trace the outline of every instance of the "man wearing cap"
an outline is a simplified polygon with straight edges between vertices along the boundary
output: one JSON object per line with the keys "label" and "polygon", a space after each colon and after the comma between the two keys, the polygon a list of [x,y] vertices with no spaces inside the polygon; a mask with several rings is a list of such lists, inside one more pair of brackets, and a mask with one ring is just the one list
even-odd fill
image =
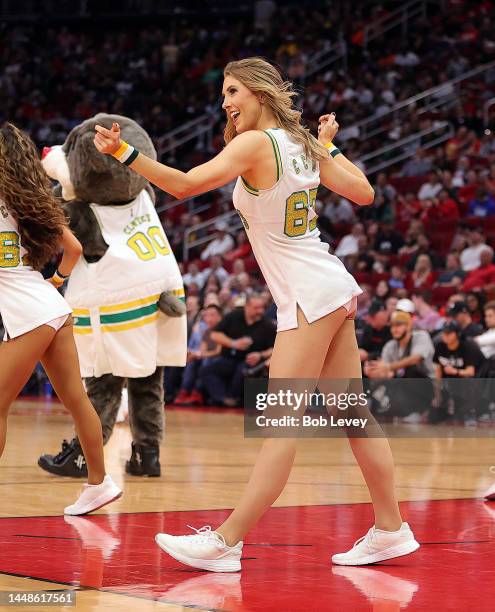
{"label": "man wearing cap", "polygon": [[369,359],[374,359],[378,358],[384,345],[391,338],[388,322],[389,314],[385,304],[380,300],[374,300],[371,304],[368,310],[367,322],[363,329],[359,344],[361,361],[365,362]]}
{"label": "man wearing cap", "polygon": [[[366,374],[371,378],[389,379],[394,378],[419,378],[431,380],[435,377],[435,369],[432,361],[435,350],[431,339],[428,333],[422,330],[413,330],[413,324],[411,314],[403,311],[396,311],[392,314],[390,325],[392,338],[384,345],[380,361],[372,361],[367,365]],[[392,383],[388,390],[394,415],[403,415],[406,422],[421,422],[421,413],[429,408],[433,393],[431,382],[425,381],[424,385],[416,386],[413,393],[411,385]]]}
{"label": "man wearing cap", "polygon": [[[459,323],[455,321],[450,321],[442,328],[441,341],[437,344],[433,360],[436,365],[435,378],[439,381],[446,379],[456,379],[473,378],[484,361],[484,357],[478,345],[471,339],[465,337]],[[474,417],[475,410],[471,410],[471,415],[467,415],[468,409],[474,408],[477,399],[469,396],[469,388],[459,386],[455,384],[449,387],[453,397],[455,413],[470,424]],[[433,407],[440,409],[442,401],[441,394],[441,388],[438,386]],[[436,422],[448,416],[445,412],[437,415]]]}
{"label": "man wearing cap", "polygon": [[215,225],[216,233],[215,237],[201,253],[201,260],[205,261],[214,255],[221,255],[233,249],[235,245],[234,240],[230,234],[226,232],[228,227],[225,220],[218,220]]}
{"label": "man wearing cap", "polygon": [[415,305],[411,299],[405,298],[401,298],[403,299],[399,299],[396,305],[396,310],[408,313],[413,316],[415,312]]}
{"label": "man wearing cap", "polygon": [[462,301],[456,301],[448,308],[447,315],[450,317],[458,324],[462,334],[465,338],[469,338],[477,336],[483,332],[482,326],[472,321],[472,318],[466,302]]}

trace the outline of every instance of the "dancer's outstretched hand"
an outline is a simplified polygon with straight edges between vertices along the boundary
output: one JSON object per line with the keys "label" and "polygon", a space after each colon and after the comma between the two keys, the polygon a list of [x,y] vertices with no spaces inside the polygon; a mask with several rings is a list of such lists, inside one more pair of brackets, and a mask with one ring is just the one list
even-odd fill
{"label": "dancer's outstretched hand", "polygon": [[339,124],[337,122],[334,113],[324,115],[319,118],[318,135],[318,139],[322,144],[326,144],[332,141],[336,134],[339,128]]}
{"label": "dancer's outstretched hand", "polygon": [[99,125],[95,125],[96,134],[94,139],[94,143],[99,152],[112,155],[119,149],[121,144],[120,137],[120,127],[118,123],[113,123],[111,130]]}

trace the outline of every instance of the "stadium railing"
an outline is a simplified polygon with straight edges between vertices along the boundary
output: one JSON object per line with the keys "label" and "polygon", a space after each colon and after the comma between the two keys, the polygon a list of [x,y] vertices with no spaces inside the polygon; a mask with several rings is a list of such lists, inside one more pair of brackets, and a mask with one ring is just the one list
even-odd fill
{"label": "stadium railing", "polygon": [[[363,30],[363,46],[365,50],[370,42],[379,38],[399,25],[402,29],[402,34],[406,35],[411,20],[420,16],[425,18],[427,11],[427,6],[433,0],[411,0],[392,11],[387,13],[365,26]],[[347,68],[347,57],[348,53],[346,40],[341,35],[335,44],[328,48],[316,53],[309,57],[305,77],[312,76],[329,67],[341,59],[344,72]]]}
{"label": "stadium railing", "polygon": [[372,41],[388,32],[396,27],[400,26],[402,30],[402,36],[406,35],[409,26],[409,22],[413,19],[420,16],[425,18],[427,11],[427,5],[433,0],[411,0],[393,11],[384,15],[365,26],[363,34],[363,46],[366,50],[368,44]]}
{"label": "stadium railing", "polygon": [[[189,142],[206,136],[206,148],[210,148],[214,131],[222,116],[221,110],[210,113],[205,113],[193,120],[164,134],[157,142],[159,155],[164,155]],[[414,18],[426,15],[428,5],[432,0],[411,0],[391,12],[384,15],[364,28],[364,48],[370,42],[378,38],[399,25],[403,28],[403,33],[407,32],[410,21]],[[346,40],[341,32],[336,42],[325,48],[309,56],[304,76],[301,81],[301,87],[305,84],[307,79],[316,75],[338,62],[343,62],[341,67],[344,73],[347,69],[348,47]],[[217,106],[220,108],[220,101]]]}
{"label": "stadium railing", "polygon": [[[156,141],[158,156],[162,156],[172,151],[190,141],[204,136],[206,140],[204,144],[207,150],[211,148],[213,133],[214,128],[222,116],[221,110],[204,113],[198,117],[182,125],[167,132]],[[220,100],[218,104],[220,110]]]}
{"label": "stadium railing", "polygon": [[187,212],[192,215],[200,214],[210,208],[210,204],[201,204],[194,206],[195,201],[198,196],[191,197],[169,202],[156,206],[156,212],[159,214],[166,213],[184,204],[188,205],[187,206]]}
{"label": "stadium railing", "polygon": [[[357,161],[365,165],[367,175],[372,175],[390,166],[398,163],[412,157],[418,148],[427,149],[438,145],[454,136],[455,130],[452,124],[446,121],[440,121],[431,126],[416,133],[389,144],[360,157]],[[381,160],[370,164],[371,161],[377,158]]]}
{"label": "stadium railing", "polygon": [[[196,224],[185,230],[183,242],[183,251],[184,261],[187,261],[189,257],[189,250],[198,246],[205,245],[214,239],[215,235],[215,226],[220,220],[225,221],[229,228],[229,232],[234,232],[242,228],[242,223],[236,211],[232,211],[220,215],[203,222]],[[209,234],[200,238],[191,241],[190,238],[191,234],[197,233],[199,231],[205,229],[210,232]]]}
{"label": "stadium railing", "polygon": [[448,105],[452,104],[459,94],[455,87],[459,88],[466,82],[474,77],[484,76],[488,78],[490,71],[495,69],[495,60],[469,70],[457,77],[408,98],[394,105],[385,113],[377,114],[356,123],[348,129],[342,131],[336,136],[336,141],[345,141],[351,138],[370,138],[380,134],[390,129],[390,121],[399,118],[400,111],[416,107],[421,102],[421,107],[417,109],[419,113],[434,109],[438,110],[443,101]]}

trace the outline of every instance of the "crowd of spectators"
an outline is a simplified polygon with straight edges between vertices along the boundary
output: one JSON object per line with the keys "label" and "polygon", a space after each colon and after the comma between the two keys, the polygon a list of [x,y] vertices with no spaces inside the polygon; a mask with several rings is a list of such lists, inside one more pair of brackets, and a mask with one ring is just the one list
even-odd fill
{"label": "crowd of spectators", "polygon": [[[344,37],[350,40],[363,26],[395,4],[387,0],[375,9],[363,0],[352,3],[332,3],[325,0],[276,2],[271,0],[244,2],[227,10],[205,11],[203,5],[185,15],[177,10],[174,16],[144,12],[124,20],[125,10],[120,11],[119,19],[96,17],[93,21],[72,19],[67,25],[60,18],[51,22],[48,15],[38,16],[32,25],[24,17],[21,23],[0,23],[0,95],[3,101],[0,111],[0,119],[8,118],[29,131],[36,142],[43,146],[60,143],[73,126],[98,112],[111,112],[131,116],[142,125],[156,142],[168,131],[206,112],[218,110],[223,66],[232,59],[256,55],[268,56],[286,70],[289,78],[296,79],[304,74],[307,62],[314,54]],[[246,3],[251,10],[248,19],[245,15]],[[311,6],[311,19],[307,19],[307,6]],[[182,154],[176,163],[186,163]],[[40,18],[46,21],[39,27]]]}
{"label": "crowd of spectators", "polygon": [[[468,423],[495,418],[495,405],[487,402],[468,414],[433,386],[434,379],[486,377],[494,373],[495,335],[495,139],[489,130],[482,132],[482,102],[492,94],[493,82],[486,75],[456,91],[456,101],[438,113],[425,113],[412,104],[401,117],[385,114],[395,104],[422,90],[452,79],[495,56],[492,1],[449,0],[431,9],[427,20],[417,19],[405,35],[394,31],[383,41],[363,47],[363,25],[389,11],[393,4],[344,3],[312,2],[312,21],[304,18],[305,5],[267,1],[255,4],[251,23],[232,14],[212,21],[184,19],[128,24],[36,28],[26,25],[3,28],[0,61],[0,95],[7,103],[0,108],[0,119],[11,119],[29,131],[40,146],[62,142],[71,127],[98,111],[127,114],[142,124],[156,141],[168,130],[204,112],[217,110],[223,64],[233,58],[259,54],[275,59],[305,93],[301,100],[308,125],[314,129],[319,114],[330,109],[338,114],[344,153],[353,160],[384,143],[394,141],[446,119],[455,127],[455,135],[437,148],[417,148],[405,162],[373,177],[375,201],[372,207],[357,208],[335,193],[321,192],[316,204],[322,237],[362,286],[356,321],[363,371],[370,385],[381,379],[422,378],[433,383],[421,410],[393,396],[395,387],[375,389],[375,410],[410,421],[455,419]],[[179,206],[163,217],[164,227],[182,268],[185,286],[189,336],[189,357],[185,371],[167,370],[167,398],[181,404],[240,405],[243,376],[266,374],[275,331],[276,310],[242,229],[236,232],[219,217],[212,240],[183,252],[184,232],[231,206],[229,190],[197,201],[208,204],[206,214]],[[343,38],[348,42],[346,71],[338,63],[308,79],[304,78],[312,55]],[[218,130],[210,151],[199,147],[175,150],[175,163],[182,165],[200,161],[221,147],[221,134]],[[383,129],[378,138],[359,139],[352,125],[373,114],[385,116]],[[201,226],[188,236],[192,245],[208,236]]]}
{"label": "crowd of spectators", "polygon": [[[375,138],[359,138],[353,126],[361,119],[385,114],[393,105],[421,91],[458,76],[495,56],[492,2],[471,0],[446,0],[440,3],[427,3],[427,14],[412,21],[406,33],[398,27],[363,47],[364,29],[397,8],[397,3],[385,0],[378,4],[359,0],[353,3],[322,0],[291,2],[262,1],[239,3],[237,10],[190,11],[186,15],[153,15],[145,10],[130,21],[123,19],[100,18],[50,22],[46,15],[44,28],[28,22],[0,24],[1,49],[0,62],[0,120],[7,117],[29,131],[39,146],[59,144],[74,125],[100,111],[127,114],[143,125],[156,143],[170,130],[206,112],[218,112],[223,67],[229,60],[258,54],[276,61],[304,94],[301,99],[307,123],[314,130],[319,115],[331,108],[338,114],[348,154],[352,159],[377,147]],[[489,95],[488,83],[470,82],[449,113],[456,121],[480,128],[483,97]],[[416,105],[406,108],[406,114],[392,118],[380,140],[396,140],[445,117],[441,114],[418,114]],[[344,40],[346,44],[346,61],[332,64],[306,79],[314,57]],[[170,153],[175,164],[186,165],[216,151],[221,145],[221,121],[211,151],[191,147]],[[445,87],[440,96],[450,93]],[[306,17],[310,5],[311,19]]]}
{"label": "crowd of spectators", "polygon": [[[482,153],[462,126],[452,139],[437,148],[422,153],[425,174],[404,176],[404,172],[378,174],[374,181],[376,200],[383,199],[387,205],[359,208],[335,194],[317,201],[320,231],[330,247],[357,279],[363,290],[358,302],[357,332],[364,374],[372,388],[376,380],[404,378],[423,378],[421,402],[413,401],[405,388],[393,383],[389,390],[380,383],[376,389],[375,408],[383,416],[396,416],[407,422],[457,420],[469,425],[495,419],[495,402],[479,402],[474,411],[465,400],[454,402],[446,391],[447,379],[492,377],[495,373],[495,269],[493,245],[495,241],[495,210],[473,206],[482,190],[488,200],[495,197],[495,150],[488,149]],[[274,320],[276,312],[241,229],[227,244],[224,225],[219,224],[211,258],[198,257],[182,264],[187,293],[194,306],[189,315],[197,322],[200,299],[207,306],[213,304],[228,313],[254,295],[264,295],[267,317]],[[187,404],[202,403],[208,397],[207,384],[203,384],[204,394],[179,393],[178,402]],[[235,393],[226,392],[224,405],[232,405]],[[245,363],[237,373],[249,374],[251,363]],[[443,392],[439,391],[433,381],[443,381]],[[477,150],[475,155],[470,149],[474,144]],[[451,154],[455,144],[456,155]]]}

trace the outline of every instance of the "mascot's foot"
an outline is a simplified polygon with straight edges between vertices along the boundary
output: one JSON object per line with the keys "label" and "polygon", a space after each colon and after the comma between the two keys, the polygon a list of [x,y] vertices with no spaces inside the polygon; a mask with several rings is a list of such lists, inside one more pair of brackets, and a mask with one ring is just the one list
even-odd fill
{"label": "mascot's foot", "polygon": [[41,456],[38,461],[38,465],[44,470],[48,472],[59,476],[80,477],[87,478],[88,475],[86,462],[80,445],[78,440],[74,437],[69,444],[65,439],[62,444],[62,450],[55,456],[46,454]]}
{"label": "mascot's foot", "polygon": [[161,474],[161,468],[159,460],[159,446],[143,446],[132,443],[132,452],[130,460],[126,462],[126,466],[125,470],[127,474],[138,476],[159,477]]}

